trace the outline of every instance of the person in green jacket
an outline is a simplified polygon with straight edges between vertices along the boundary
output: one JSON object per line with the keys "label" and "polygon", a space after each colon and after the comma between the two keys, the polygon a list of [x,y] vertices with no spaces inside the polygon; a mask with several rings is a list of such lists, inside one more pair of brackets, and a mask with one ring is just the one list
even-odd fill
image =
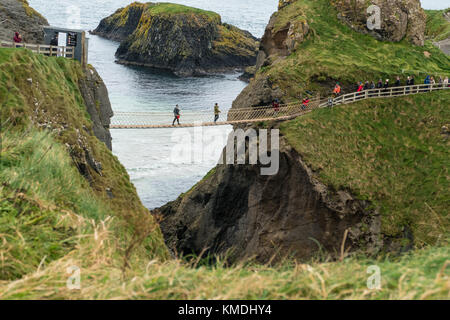
{"label": "person in green jacket", "polygon": [[219,106],[217,102],[214,107],[214,113],[215,117],[214,119],[214,123],[216,123],[219,118],[219,116],[221,112],[219,108]]}

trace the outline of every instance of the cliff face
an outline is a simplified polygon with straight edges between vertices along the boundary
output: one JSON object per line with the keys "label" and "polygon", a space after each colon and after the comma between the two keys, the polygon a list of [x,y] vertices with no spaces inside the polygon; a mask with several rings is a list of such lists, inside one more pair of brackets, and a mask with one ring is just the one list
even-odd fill
{"label": "cliff face", "polygon": [[203,252],[228,256],[231,261],[252,258],[264,263],[289,256],[304,262],[319,252],[334,258],[353,253],[376,255],[382,252],[397,254],[414,248],[437,243],[447,236],[450,225],[448,212],[449,182],[441,173],[448,160],[448,101],[450,92],[439,92],[392,99],[373,99],[333,109],[322,109],[280,124],[264,123],[266,129],[280,128],[280,154],[279,171],[273,176],[261,176],[261,165],[219,165],[185,195],[153,212],[162,216],[161,228],[168,246],[179,254],[199,254]]}
{"label": "cliff face", "polygon": [[149,3],[145,4],[135,3],[127,7],[119,10],[111,16],[103,20],[93,33],[112,39],[122,41],[116,55],[119,63],[140,65],[170,70],[180,76],[202,75],[207,73],[240,69],[255,64],[258,45],[257,40],[249,33],[227,24],[222,24],[220,16],[214,13],[184,6],[164,3],[158,4]]}
{"label": "cliff face", "polygon": [[[165,206],[160,209],[163,219],[161,226],[167,245],[178,253],[191,254],[200,254],[205,248],[207,253],[223,255],[229,254],[230,261],[253,258],[262,263],[289,257],[305,261],[322,249],[337,258],[344,241],[346,250],[357,250],[363,247],[366,253],[376,253],[381,246],[379,215],[371,211],[367,202],[357,200],[346,191],[332,191],[319,181],[316,176],[295,151],[282,139],[280,151],[280,171],[274,176],[260,176],[260,167],[251,165],[237,166],[219,165],[212,174],[191,191],[181,197],[176,201]],[[346,229],[350,231],[345,237]]]}
{"label": "cliff face", "polygon": [[21,33],[25,42],[32,43],[41,43],[44,37],[43,26],[47,26],[48,24],[47,20],[32,8],[28,4],[27,0],[0,0],[0,40],[8,41],[12,41],[14,36],[15,32]]}
{"label": "cliff face", "polygon": [[114,14],[102,20],[99,25],[92,33],[106,38],[112,40],[119,41],[123,41],[134,32],[137,28],[140,22],[143,13],[147,5],[140,3],[136,2],[131,4],[125,8],[118,9]]}
{"label": "cliff face", "polygon": [[114,114],[112,110],[107,88],[102,79],[97,72],[91,65],[84,71],[84,76],[80,79],[78,84],[85,104],[93,125],[93,132],[98,139],[104,143],[105,143],[108,149],[112,150],[112,139],[109,128],[112,118]]}
{"label": "cliff face", "polygon": [[[339,12],[339,18],[357,31],[369,34],[380,40],[384,40],[398,42],[405,38],[414,44],[423,47],[425,39],[426,19],[425,11],[421,7],[420,0],[374,0],[370,1],[362,0],[332,0],[333,3]],[[369,5],[375,5],[380,8],[381,20],[381,29],[369,30],[367,26],[368,15],[366,11]]]}

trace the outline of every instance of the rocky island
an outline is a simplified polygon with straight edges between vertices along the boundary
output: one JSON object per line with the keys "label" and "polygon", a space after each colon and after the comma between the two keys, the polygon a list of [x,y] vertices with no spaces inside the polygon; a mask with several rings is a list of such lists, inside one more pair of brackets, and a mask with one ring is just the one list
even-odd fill
{"label": "rocky island", "polygon": [[99,25],[92,33],[121,42],[116,54],[119,63],[145,66],[169,70],[180,76],[204,75],[209,73],[229,71],[255,65],[258,46],[258,40],[249,33],[231,25],[222,23],[220,15],[215,13],[181,5],[166,3],[134,3],[124,8],[120,9],[110,16],[102,20]]}

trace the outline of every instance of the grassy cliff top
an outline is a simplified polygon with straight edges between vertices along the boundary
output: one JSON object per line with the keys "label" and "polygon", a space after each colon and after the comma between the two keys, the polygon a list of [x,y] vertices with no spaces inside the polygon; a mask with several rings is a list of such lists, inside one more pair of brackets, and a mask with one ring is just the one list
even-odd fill
{"label": "grassy cliff top", "polygon": [[444,14],[448,13],[450,12],[450,8],[444,10],[426,10],[427,18],[427,25],[426,36],[431,39],[435,41],[439,41],[444,40],[450,37],[450,21],[445,18]]}
{"label": "grassy cliff top", "polygon": [[405,40],[397,43],[379,41],[368,35],[360,34],[338,20],[338,13],[328,0],[299,0],[287,6],[275,13],[275,30],[283,28],[288,22],[307,22],[310,29],[305,41],[299,45],[291,55],[284,59],[273,61],[269,66],[263,67],[258,74],[269,77],[274,87],[279,87],[286,96],[285,100],[294,100],[307,90],[318,92],[324,95],[329,95],[332,87],[338,81],[347,86],[353,85],[360,81],[384,79],[394,79],[398,74],[404,78],[408,75],[414,75],[419,83],[428,73],[439,77],[450,73],[450,58],[444,54],[429,41],[422,47],[414,46]]}
{"label": "grassy cliff top", "polygon": [[[69,254],[81,246],[93,246],[88,238],[106,224],[115,240],[109,242],[107,248],[117,254],[117,263],[124,263],[133,257],[136,249],[142,257],[154,257],[163,258],[167,254],[159,229],[146,208],[142,205],[125,169],[118,160],[93,134],[91,121],[79,89],[79,80],[86,76],[78,62],[64,58],[51,58],[36,54],[24,49],[0,49],[0,95],[2,136],[0,166],[0,227],[1,255],[0,280],[11,280],[19,278]],[[101,175],[89,166],[85,168],[93,179],[88,180],[80,174],[77,159],[84,156],[86,151],[101,164]],[[111,190],[112,198],[106,191]]]}
{"label": "grassy cliff top", "polygon": [[371,201],[382,215],[382,231],[388,235],[400,235],[410,229],[418,246],[433,244],[442,237],[448,237],[450,228],[450,215],[448,209],[450,194],[449,163],[450,139],[441,132],[444,125],[448,127],[450,119],[450,91],[422,94],[401,98],[368,100],[337,108],[317,110],[308,115],[283,124],[280,129],[289,142],[318,175],[321,180],[335,190],[348,190],[360,199]]}
{"label": "grassy cliff top", "polygon": [[143,14],[141,18],[155,16],[176,16],[180,15],[199,16],[215,22],[219,24],[221,23],[221,19],[220,15],[214,12],[178,4],[168,3],[160,2],[162,3],[154,3],[150,2],[146,3],[135,2],[125,7],[118,10],[112,15],[105,19],[110,23],[117,26],[123,26],[127,23],[131,11],[138,10],[143,10]]}
{"label": "grassy cliff top", "polygon": [[198,15],[202,15],[207,17],[213,20],[217,20],[220,23],[221,18],[220,15],[214,12],[178,4],[161,2],[154,4],[149,2],[147,12],[152,15],[177,15],[181,14]]}

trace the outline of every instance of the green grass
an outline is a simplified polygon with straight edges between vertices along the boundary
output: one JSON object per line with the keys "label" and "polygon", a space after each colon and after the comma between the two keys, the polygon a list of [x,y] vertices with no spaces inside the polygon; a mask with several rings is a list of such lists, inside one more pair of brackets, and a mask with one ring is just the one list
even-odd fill
{"label": "green grass", "polygon": [[2,136],[2,154],[0,160],[0,180],[2,184],[0,188],[0,241],[2,245],[0,252],[0,279],[14,279],[36,270],[41,263],[47,263],[62,257],[75,248],[77,241],[77,236],[87,232],[86,225],[78,231],[73,219],[75,212],[84,219],[91,219],[97,222],[106,217],[109,212],[109,208],[95,197],[89,190],[88,182],[83,179],[75,168],[65,148],[59,144],[47,133],[31,129],[22,133],[6,130]]}
{"label": "green grass", "polygon": [[[90,237],[92,245],[56,261],[43,270],[28,275],[20,281],[10,282],[0,282],[0,299],[87,299],[193,299],[197,300],[210,299],[260,299],[264,300],[277,299],[450,299],[450,246],[444,242],[441,246],[414,251],[399,257],[374,260],[361,257],[348,258],[341,262],[313,262],[302,264],[287,261],[274,267],[249,264],[227,267],[218,261],[213,267],[190,265],[175,259],[162,263],[156,260],[148,262],[144,261],[134,264],[125,277],[112,261],[103,255],[111,254],[107,244],[100,245],[100,240],[108,244],[106,233],[103,229],[97,233],[98,241]],[[81,269],[81,290],[69,291],[65,285],[67,279],[66,268],[77,264]],[[380,267],[381,283],[381,290],[374,290],[367,287],[368,278],[373,274],[368,272],[370,266]]]}
{"label": "green grass", "polygon": [[[112,15],[106,18],[107,23],[111,26],[122,27],[129,23],[130,12],[136,10],[142,10],[143,12],[138,28],[143,29],[143,26],[148,27],[152,17],[159,16],[185,15],[195,20],[194,18],[203,18],[209,21],[213,21],[218,24],[222,23],[220,15],[214,12],[177,4],[160,2],[162,3],[146,3],[134,2],[126,7],[119,9]],[[141,34],[145,33],[145,30],[141,30]]]}
{"label": "green grass", "polygon": [[[141,203],[125,169],[101,141],[94,136],[91,122],[78,86],[85,74],[78,62],[63,58],[49,58],[21,49],[0,49],[0,97],[2,134],[0,183],[2,187],[0,217],[5,222],[0,229],[0,237],[7,237],[8,248],[0,256],[0,263],[8,267],[0,272],[2,279],[8,278],[13,279],[35,270],[42,259],[48,261],[58,258],[74,249],[74,237],[82,237],[84,230],[58,229],[59,222],[67,213],[80,223],[96,224],[110,217],[114,217],[113,231],[116,239],[116,250],[125,264],[135,254],[144,258],[159,257],[163,259],[168,256],[160,230],[148,211]],[[86,149],[102,167],[101,175],[88,165],[86,169],[91,177],[89,182],[81,176],[76,167],[84,163]],[[113,198],[109,197],[107,189],[111,190]],[[42,233],[36,238],[40,228]]]}
{"label": "green grass", "polygon": [[427,18],[427,25],[426,36],[430,39],[434,41],[439,41],[444,40],[450,37],[450,22],[444,18],[444,12],[449,12],[450,8],[445,10],[426,10]]}
{"label": "green grass", "polygon": [[[0,299],[328,299],[450,299],[450,247],[448,243],[449,218],[448,214],[449,180],[448,143],[440,133],[441,126],[449,122],[449,93],[437,93],[387,100],[372,100],[328,110],[320,110],[282,125],[282,133],[318,174],[322,181],[337,189],[345,188],[360,198],[369,200],[383,213],[383,231],[389,235],[397,235],[405,225],[411,226],[416,242],[416,249],[404,255],[394,257],[387,255],[374,259],[358,256],[347,257],[342,262],[331,262],[325,257],[301,264],[290,261],[271,267],[249,263],[227,267],[219,261],[211,265],[189,264],[184,260],[170,259],[155,221],[141,204],[124,168],[105,146],[92,136],[92,126],[77,85],[84,75],[77,63],[66,59],[37,56],[26,50],[0,49],[0,97],[2,130],[0,190]],[[350,82],[363,76],[378,76],[405,68],[441,72],[448,71],[448,60],[428,44],[425,48],[412,47],[406,43],[380,43],[367,36],[356,34],[338,23],[331,8],[323,9],[324,0],[313,1],[305,0],[287,7],[304,13],[313,29],[312,35],[294,55],[264,71],[292,97],[306,87],[317,88],[313,77],[334,78]],[[65,145],[76,146],[79,131],[95,158],[103,164],[102,176],[92,172],[94,179],[90,184],[80,176]],[[67,268],[75,265],[81,268],[81,290],[70,291],[66,288]],[[367,268],[373,265],[380,266],[382,290],[367,289]],[[105,188],[111,188],[115,197],[108,199]],[[37,125],[51,121],[50,131]],[[433,53],[430,59],[423,58],[424,49]],[[62,124],[69,124],[64,131],[54,130]],[[277,14],[283,19],[287,17],[283,11]],[[204,180],[214,174],[213,169]]]}
{"label": "green grass", "polygon": [[[434,47],[429,40],[424,47],[413,46],[405,40],[397,43],[379,41],[370,36],[355,32],[338,20],[336,9],[330,5],[328,0],[301,0],[289,5],[276,13],[275,29],[280,28],[290,21],[307,21],[310,30],[306,40],[288,57],[260,70],[256,76],[265,76],[269,78],[273,88],[279,87],[285,95],[283,99],[287,102],[296,99],[307,90],[319,93],[324,96],[329,96],[336,81],[340,81],[344,87],[353,90],[355,84],[360,81],[384,79],[388,78],[392,81],[397,74],[404,78],[408,75],[415,75],[417,83],[421,81],[428,74],[442,76],[450,73],[450,58]],[[424,54],[425,50],[432,54],[428,59]]]}
{"label": "green grass", "polygon": [[332,109],[318,110],[308,115],[282,124],[281,132],[317,174],[321,180],[335,190],[348,190],[360,199],[369,200],[382,214],[382,231],[389,236],[401,236],[406,227],[411,228],[416,246],[431,245],[448,234],[450,227],[449,201],[450,197],[449,156],[449,142],[441,134],[441,128],[450,122],[450,92],[423,94],[402,98],[370,100]]}
{"label": "green grass", "polygon": [[188,15],[200,15],[205,16],[212,20],[217,21],[215,22],[220,23],[221,19],[220,15],[214,12],[178,4],[161,2],[154,5],[149,5],[147,11],[148,14],[153,15],[177,15],[181,14]]}

